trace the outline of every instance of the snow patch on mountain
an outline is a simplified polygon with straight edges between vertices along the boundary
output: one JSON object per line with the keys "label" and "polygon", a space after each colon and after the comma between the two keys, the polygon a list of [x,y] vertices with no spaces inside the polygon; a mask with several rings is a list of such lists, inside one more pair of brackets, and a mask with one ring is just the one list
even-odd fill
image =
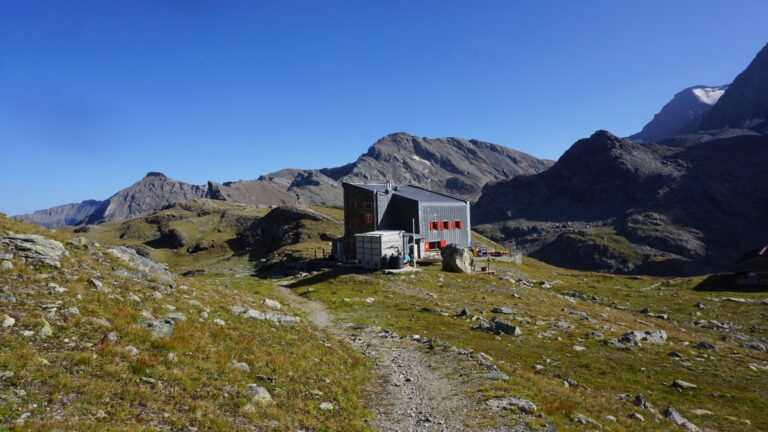
{"label": "snow patch on mountain", "polygon": [[719,87],[701,87],[692,89],[693,94],[696,96],[699,101],[708,105],[712,105],[716,104],[720,97],[724,94],[727,87],[725,86],[721,86]]}

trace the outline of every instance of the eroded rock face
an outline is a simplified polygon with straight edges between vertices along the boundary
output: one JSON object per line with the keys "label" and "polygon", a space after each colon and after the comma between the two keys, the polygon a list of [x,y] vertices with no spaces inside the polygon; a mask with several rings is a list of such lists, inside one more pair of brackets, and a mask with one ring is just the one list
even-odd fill
{"label": "eroded rock face", "polygon": [[459,273],[472,273],[472,266],[474,258],[471,252],[466,248],[454,244],[450,244],[441,249],[442,261],[442,269],[445,271]]}
{"label": "eroded rock face", "polygon": [[0,246],[10,251],[14,252],[31,264],[40,264],[60,268],[60,259],[68,254],[63,244],[57,241],[49,239],[40,235],[30,234],[10,234],[0,238]]}

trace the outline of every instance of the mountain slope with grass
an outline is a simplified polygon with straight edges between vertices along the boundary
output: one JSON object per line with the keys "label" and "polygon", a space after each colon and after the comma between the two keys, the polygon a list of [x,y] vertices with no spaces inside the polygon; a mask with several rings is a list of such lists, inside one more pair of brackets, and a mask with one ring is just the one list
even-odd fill
{"label": "mountain slope with grass", "polygon": [[[287,319],[302,312],[267,300],[279,299],[270,282],[228,276],[188,278],[168,273],[160,266],[150,266],[124,250],[117,254],[109,246],[64,233],[46,231],[0,216],[0,252],[3,264],[0,274],[0,339],[0,424],[13,430],[85,430],[130,429],[177,430],[193,428],[200,430],[366,430],[362,386],[368,378],[368,364],[363,356],[302,318],[297,322]],[[332,404],[332,411],[320,407],[322,403]],[[42,256],[48,257],[48,263],[40,262]]]}
{"label": "mountain slope with grass", "polygon": [[[768,382],[768,329],[764,324],[768,301],[764,292],[736,293],[722,277],[666,278],[620,276],[561,269],[525,256],[522,264],[488,261],[495,274],[467,275],[442,272],[438,266],[424,266],[420,271],[390,274],[334,265],[280,279],[246,276],[224,259],[205,273],[177,274],[197,259],[194,254],[166,248],[166,240],[147,247],[162,237],[161,224],[178,231],[170,238],[219,243],[277,241],[278,250],[310,250],[323,231],[339,221],[339,210],[278,208],[270,211],[253,206],[198,199],[129,222],[101,224],[84,233],[53,232],[0,216],[0,336],[0,422],[18,430],[54,429],[75,430],[133,429],[322,430],[420,430],[517,431],[574,430],[659,431],[676,430],[675,422],[707,430],[760,430],[768,427],[768,418],[761,408]],[[306,265],[317,260],[305,254]]]}

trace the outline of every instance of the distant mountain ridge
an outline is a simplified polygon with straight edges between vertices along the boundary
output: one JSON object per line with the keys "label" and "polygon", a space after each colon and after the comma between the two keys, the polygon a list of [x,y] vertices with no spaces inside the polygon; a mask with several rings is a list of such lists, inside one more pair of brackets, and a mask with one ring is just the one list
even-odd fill
{"label": "distant mountain ridge", "polygon": [[766,44],[742,73],[735,78],[732,84],[721,86],[694,86],[678,92],[642,130],[628,138],[638,142],[658,142],[678,136],[703,132],[707,133],[728,129],[749,130],[760,133],[768,133],[768,44]]}
{"label": "distant mountain ridge", "polygon": [[171,179],[159,172],[150,172],[143,179],[103,201],[88,200],[81,203],[59,206],[15,217],[49,228],[66,225],[94,224],[112,221],[126,220],[156,212],[171,204],[197,198],[207,198],[249,204],[272,206],[300,204],[314,204],[335,207],[342,206],[341,181],[390,181],[419,185],[474,201],[478,198],[485,183],[521,175],[535,174],[549,167],[553,163],[501,146],[481,141],[456,138],[433,139],[417,137],[402,132],[388,135],[379,140],[354,162],[340,167],[314,170],[285,169],[250,180],[220,183],[210,181],[205,185],[194,185]]}

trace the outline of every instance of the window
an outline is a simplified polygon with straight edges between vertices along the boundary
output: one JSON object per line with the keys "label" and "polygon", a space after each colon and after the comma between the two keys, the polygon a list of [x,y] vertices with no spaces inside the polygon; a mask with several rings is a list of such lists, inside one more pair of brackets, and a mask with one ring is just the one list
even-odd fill
{"label": "window", "polygon": [[443,230],[450,230],[450,225],[449,221],[444,221],[443,220],[442,225]]}
{"label": "window", "polygon": [[436,250],[446,246],[446,242],[445,240],[442,240],[438,241],[434,241],[425,243],[425,250],[429,251],[432,250]]}
{"label": "window", "polygon": [[431,221],[430,224],[431,230],[435,231],[436,230],[440,230],[440,226],[439,222],[435,221]]}
{"label": "window", "polygon": [[364,209],[369,210],[371,210],[373,208],[373,204],[369,202],[365,202],[367,203],[364,203]]}
{"label": "window", "polygon": [[454,220],[453,224],[453,228],[456,229],[461,230],[462,228],[462,221],[460,220]]}

